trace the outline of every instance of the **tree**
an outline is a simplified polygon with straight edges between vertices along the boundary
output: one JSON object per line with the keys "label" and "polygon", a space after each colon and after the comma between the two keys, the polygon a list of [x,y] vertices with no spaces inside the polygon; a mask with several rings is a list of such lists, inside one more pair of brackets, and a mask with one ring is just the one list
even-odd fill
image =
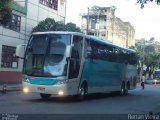
{"label": "tree", "polygon": [[146,2],[156,2],[157,5],[160,5],[160,0],[137,0],[137,4],[138,2],[141,6],[141,8],[144,8],[144,5],[148,3]]}
{"label": "tree", "polygon": [[11,9],[12,0],[0,0],[0,25],[6,26],[10,20],[12,15],[12,7]]}
{"label": "tree", "polygon": [[150,74],[149,75],[150,77],[151,73],[152,75],[154,71],[158,66],[159,68],[160,60],[160,54],[147,54],[145,57],[144,64],[146,65],[146,69],[145,72]]}
{"label": "tree", "polygon": [[135,46],[130,46],[129,49],[131,49],[135,50]]}
{"label": "tree", "polygon": [[56,23],[55,31],[66,31],[66,27],[65,24],[61,23],[56,22],[58,23]]}
{"label": "tree", "polygon": [[70,31],[81,32],[80,28],[75,25],[77,24],[71,23],[67,23],[66,26],[66,31]]}
{"label": "tree", "polygon": [[[143,74],[143,72],[144,72],[149,75],[149,77],[153,74],[154,70],[159,67],[160,61],[160,54],[152,52],[154,53],[150,54],[152,53],[148,53],[145,51],[145,47],[147,46],[142,46],[144,47],[136,45],[136,49],[138,56],[139,61],[138,68],[139,74],[141,70]],[[144,64],[146,67],[146,69],[144,69]]]}
{"label": "tree", "polygon": [[77,24],[71,23],[67,23],[66,25],[62,23],[58,22],[54,22],[56,21],[52,18],[46,18],[46,19],[40,22],[39,23],[37,26],[32,29],[32,32],[37,32],[52,31],[70,31],[77,32],[81,32],[80,28],[75,25]]}
{"label": "tree", "polygon": [[46,18],[46,19],[40,22],[39,23],[37,26],[32,29],[32,32],[38,32],[51,31],[55,31],[56,30],[55,26],[56,28],[56,23],[54,19],[50,18]]}

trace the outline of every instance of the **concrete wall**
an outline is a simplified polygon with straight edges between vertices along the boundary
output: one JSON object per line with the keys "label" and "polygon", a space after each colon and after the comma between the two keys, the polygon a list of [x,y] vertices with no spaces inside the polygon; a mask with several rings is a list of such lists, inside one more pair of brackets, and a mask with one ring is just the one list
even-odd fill
{"label": "concrete wall", "polygon": [[21,59],[19,59],[18,64],[18,68],[5,68],[1,67],[2,49],[2,45],[5,45],[15,47],[20,44],[28,43],[27,42],[31,34],[32,29],[41,21],[47,18],[47,17],[54,18],[56,22],[57,21],[60,21],[64,23],[65,23],[66,8],[66,4],[64,1],[62,4],[61,0],[58,0],[58,10],[55,10],[43,5],[39,3],[39,0],[22,0],[16,3],[19,5],[21,5],[21,7],[25,7],[26,4],[27,15],[26,13],[26,15],[22,12],[14,10],[13,11],[14,14],[21,16],[21,27],[20,32],[17,32],[0,26],[0,83],[5,82],[9,83],[10,82],[14,83],[15,82],[21,82],[21,78],[22,76],[21,72],[22,70],[23,60]]}
{"label": "concrete wall", "polygon": [[61,22],[65,23],[66,6],[65,4],[67,3],[61,4],[60,0],[58,0],[58,9],[57,11],[41,4],[40,5],[39,0],[28,0],[27,9],[27,22],[26,20],[27,28],[27,36],[30,35],[31,30],[32,32],[33,27],[34,27],[41,21],[49,17],[50,18],[54,18],[55,21],[63,21]]}

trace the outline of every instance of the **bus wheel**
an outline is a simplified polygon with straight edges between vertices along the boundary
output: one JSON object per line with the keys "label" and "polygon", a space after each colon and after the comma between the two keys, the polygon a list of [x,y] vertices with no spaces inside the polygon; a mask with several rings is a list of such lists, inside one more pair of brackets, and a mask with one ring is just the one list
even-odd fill
{"label": "bus wheel", "polygon": [[50,98],[51,94],[46,94],[40,93],[41,98],[44,100],[48,100]]}
{"label": "bus wheel", "polygon": [[82,100],[80,101],[84,100],[86,93],[87,95],[87,89],[88,91],[87,87],[88,89],[87,84],[83,83],[79,89],[78,98],[78,100]]}
{"label": "bus wheel", "polygon": [[125,95],[129,94],[128,93],[128,90],[130,90],[130,84],[128,80],[125,90]]}
{"label": "bus wheel", "polygon": [[125,95],[125,83],[123,82],[121,86],[121,90],[120,93],[121,95]]}
{"label": "bus wheel", "polygon": [[128,93],[128,88],[126,87],[124,95],[127,95]]}

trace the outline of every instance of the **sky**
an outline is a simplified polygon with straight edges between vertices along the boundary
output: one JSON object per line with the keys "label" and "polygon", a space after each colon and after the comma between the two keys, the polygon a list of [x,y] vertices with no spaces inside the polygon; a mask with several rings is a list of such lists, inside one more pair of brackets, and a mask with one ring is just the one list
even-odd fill
{"label": "sky", "polygon": [[150,3],[149,1],[142,10],[140,7],[140,4],[136,4],[136,1],[138,0],[67,0],[66,19],[66,23],[70,22],[74,23],[78,26],[80,27],[81,23],[81,19],[80,14],[83,13],[87,13],[87,9],[88,7],[91,8],[91,7],[97,5],[95,6],[105,7],[116,6],[116,9],[115,16],[126,22],[129,21],[134,28],[135,30],[135,37],[136,39],[140,39],[144,38],[147,40],[154,36],[155,40],[160,41],[160,14],[159,16],[160,10],[160,5],[156,5],[156,3],[154,2]]}

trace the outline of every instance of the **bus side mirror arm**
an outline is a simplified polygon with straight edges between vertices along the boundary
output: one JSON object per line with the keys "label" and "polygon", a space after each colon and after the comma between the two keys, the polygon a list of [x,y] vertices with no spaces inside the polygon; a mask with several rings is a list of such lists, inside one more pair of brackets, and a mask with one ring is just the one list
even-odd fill
{"label": "bus side mirror arm", "polygon": [[19,59],[24,59],[24,57],[15,56]]}
{"label": "bus side mirror arm", "polygon": [[71,59],[72,58],[68,57],[67,56],[66,61],[70,61]]}

